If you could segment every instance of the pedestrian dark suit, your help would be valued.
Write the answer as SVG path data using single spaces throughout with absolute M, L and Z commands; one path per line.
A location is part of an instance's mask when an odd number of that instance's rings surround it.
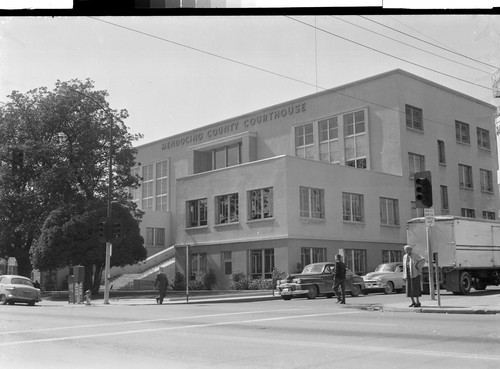
M 337 303 L 345 304 L 345 287 L 346 271 L 346 267 L 342 260 L 342 256 L 337 253 L 336 258 L 334 276 L 334 284 L 333 289 L 337 298 Z M 342 294 L 339 295 L 339 286 Z
M 168 284 L 168 280 L 167 277 L 164 272 L 164 268 L 162 266 L 156 276 L 156 277 L 154 285 L 155 289 L 158 285 L 159 295 L 156 299 L 157 303 L 162 304 L 165 297 Z

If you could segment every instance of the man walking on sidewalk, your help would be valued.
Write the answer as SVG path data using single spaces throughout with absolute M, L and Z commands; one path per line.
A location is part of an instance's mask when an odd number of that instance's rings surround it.
M 162 304 L 165 296 L 168 284 L 168 280 L 167 277 L 164 272 L 164 268 L 162 267 L 161 267 L 156 277 L 154 285 L 155 289 L 158 285 L 159 295 L 156 299 L 157 303 Z
M 334 284 L 333 289 L 337 298 L 337 303 L 345 304 L 345 285 L 346 271 L 346 267 L 342 260 L 342 256 L 337 253 L 336 258 L 334 276 Z M 339 286 L 341 290 L 341 295 L 339 295 Z

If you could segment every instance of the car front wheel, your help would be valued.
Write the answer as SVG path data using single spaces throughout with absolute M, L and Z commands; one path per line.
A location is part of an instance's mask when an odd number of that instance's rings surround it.
M 3 295 L 0 295 L 0 303 L 1 305 L 5 305 L 7 304 L 7 300 L 5 295 L 1 294 Z
M 386 294 L 390 294 L 394 292 L 394 286 L 393 282 L 391 282 L 389 281 L 386 285 L 384 291 Z
M 315 299 L 317 297 L 318 293 L 318 288 L 315 286 L 310 286 L 308 289 L 307 298 L 310 299 Z

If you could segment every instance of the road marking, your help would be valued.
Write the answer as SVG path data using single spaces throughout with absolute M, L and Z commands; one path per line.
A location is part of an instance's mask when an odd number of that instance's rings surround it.
M 375 323 L 359 322 L 341 321 L 337 321 L 327 320 L 329 321 L 309 320 L 308 318 L 307 322 L 312 322 L 325 324 L 326 323 L 330 324 L 331 323 L 337 324 L 354 325 L 358 325 L 369 326 L 367 325 L 376 326 L 398 326 L 401 324 L 387 323 Z
M 185 317 L 169 318 L 154 319 L 144 320 L 128 321 L 112 323 L 67 326 L 59 327 L 43 328 L 13 331 L 0 332 L 0 335 L 16 334 L 23 333 L 37 332 L 52 331 L 70 329 L 96 328 L 101 327 L 114 326 L 118 325 L 119 326 L 132 324 L 151 323 L 168 321 L 172 321 L 184 319 L 190 319 L 207 318 L 223 316 L 241 315 L 252 314 L 275 312 L 283 313 L 283 309 L 279 309 L 277 310 L 249 311 L 242 312 L 226 313 L 206 315 L 190 316 Z M 305 309 L 300 309 L 287 309 L 287 311 L 302 311 Z
M 0 346 L 7 346 L 37 343 L 62 341 L 112 336 L 128 334 L 149 333 L 154 332 L 186 329 L 219 326 L 237 324 L 251 323 L 275 320 L 279 320 L 300 318 L 304 317 L 348 314 L 359 313 L 354 311 L 352 312 L 326 313 L 290 316 L 284 316 L 273 318 L 265 318 L 227 322 L 209 323 L 188 325 L 177 327 L 171 327 L 153 328 L 133 330 L 113 332 L 71 336 L 37 339 L 20 341 L 6 342 L 0 343 Z M 200 317 L 226 316 L 230 315 L 257 313 L 255 312 L 247 312 L 245 313 L 219 314 L 204 316 L 197 316 Z M 150 320 L 153 321 L 165 321 L 169 320 L 186 319 L 184 318 L 172 318 L 173 319 Z M 270 312 L 268 311 L 262 311 L 259 313 L 266 312 Z M 275 310 L 279 312 L 283 310 Z M 116 325 L 116 323 L 112 323 L 112 325 Z M 32 331 L 24 331 L 27 332 L 34 332 Z

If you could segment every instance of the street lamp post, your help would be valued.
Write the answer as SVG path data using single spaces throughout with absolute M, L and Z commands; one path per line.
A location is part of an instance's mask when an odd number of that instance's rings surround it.
M 60 87 L 58 92 L 65 96 L 67 91 L 74 92 L 90 100 L 107 114 L 109 121 L 109 143 L 108 178 L 107 207 L 106 232 L 105 268 L 105 279 L 104 300 L 104 304 L 109 304 L 109 296 L 110 288 L 109 284 L 110 272 L 110 259 L 112 251 L 112 239 L 111 235 L 112 217 L 112 160 L 114 147 L 113 144 L 113 121 L 114 117 L 110 114 L 109 109 L 106 108 L 92 97 L 78 90 L 72 88 L 66 85 Z

